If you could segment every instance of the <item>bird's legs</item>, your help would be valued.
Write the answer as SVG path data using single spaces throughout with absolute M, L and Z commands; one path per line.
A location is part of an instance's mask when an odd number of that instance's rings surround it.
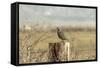
M 61 40 L 61 42 L 64 46 L 66 41 L 66 40 Z

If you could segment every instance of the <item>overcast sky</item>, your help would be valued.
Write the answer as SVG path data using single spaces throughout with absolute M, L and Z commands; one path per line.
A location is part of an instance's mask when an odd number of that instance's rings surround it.
M 84 25 L 90 25 L 88 26 L 92 25 L 91 26 L 95 25 L 96 10 L 92 8 L 93 9 L 89 8 L 83 8 L 67 7 L 63 7 L 53 6 L 55 7 L 51 6 L 47 6 L 33 5 L 23 5 L 23 4 L 19 6 L 19 19 L 20 25 L 25 24 L 34 24 L 38 23 L 42 24 L 41 23 L 44 25 L 45 24 L 60 25 L 70 25 L 68 24 L 73 25 L 81 25 L 79 24 Z

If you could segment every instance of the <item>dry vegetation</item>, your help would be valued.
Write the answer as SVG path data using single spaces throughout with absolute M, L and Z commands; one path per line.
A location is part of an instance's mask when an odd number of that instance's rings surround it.
M 20 30 L 19 35 L 19 60 L 20 63 L 36 63 L 47 62 L 51 62 L 49 56 L 49 54 L 48 49 L 49 51 L 48 43 L 54 42 L 58 42 L 61 41 L 58 37 L 55 30 L 47 31 L 31 30 L 27 31 L 23 30 Z M 71 45 L 71 54 L 70 58 L 71 57 L 70 61 L 81 60 L 92 60 L 96 58 L 96 37 L 95 30 L 77 30 L 79 29 L 75 30 L 71 30 L 71 29 L 69 30 L 64 30 L 64 31 L 66 38 L 68 38 Z

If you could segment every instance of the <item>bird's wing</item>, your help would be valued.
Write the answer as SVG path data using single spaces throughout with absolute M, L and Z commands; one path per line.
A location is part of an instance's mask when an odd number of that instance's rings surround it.
M 63 40 L 66 40 L 64 33 L 61 31 L 58 32 L 58 37 Z

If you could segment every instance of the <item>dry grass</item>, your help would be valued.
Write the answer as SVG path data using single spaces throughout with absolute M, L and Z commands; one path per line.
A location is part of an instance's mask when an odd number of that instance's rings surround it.
M 41 31 L 20 31 L 19 34 L 19 51 L 20 49 L 19 54 L 20 54 L 19 57 L 19 63 L 31 63 L 46 62 L 50 62 L 50 59 L 48 58 L 49 54 L 48 52 L 49 48 L 48 47 L 48 43 L 54 42 L 58 42 L 61 41 L 57 36 L 56 32 L 50 31 L 47 32 L 43 31 L 39 32 Z M 64 32 L 66 37 L 67 38 L 68 38 L 71 45 L 71 57 L 70 61 L 79 60 L 92 60 L 96 58 L 96 43 L 95 39 L 96 39 L 95 31 L 66 31 Z

